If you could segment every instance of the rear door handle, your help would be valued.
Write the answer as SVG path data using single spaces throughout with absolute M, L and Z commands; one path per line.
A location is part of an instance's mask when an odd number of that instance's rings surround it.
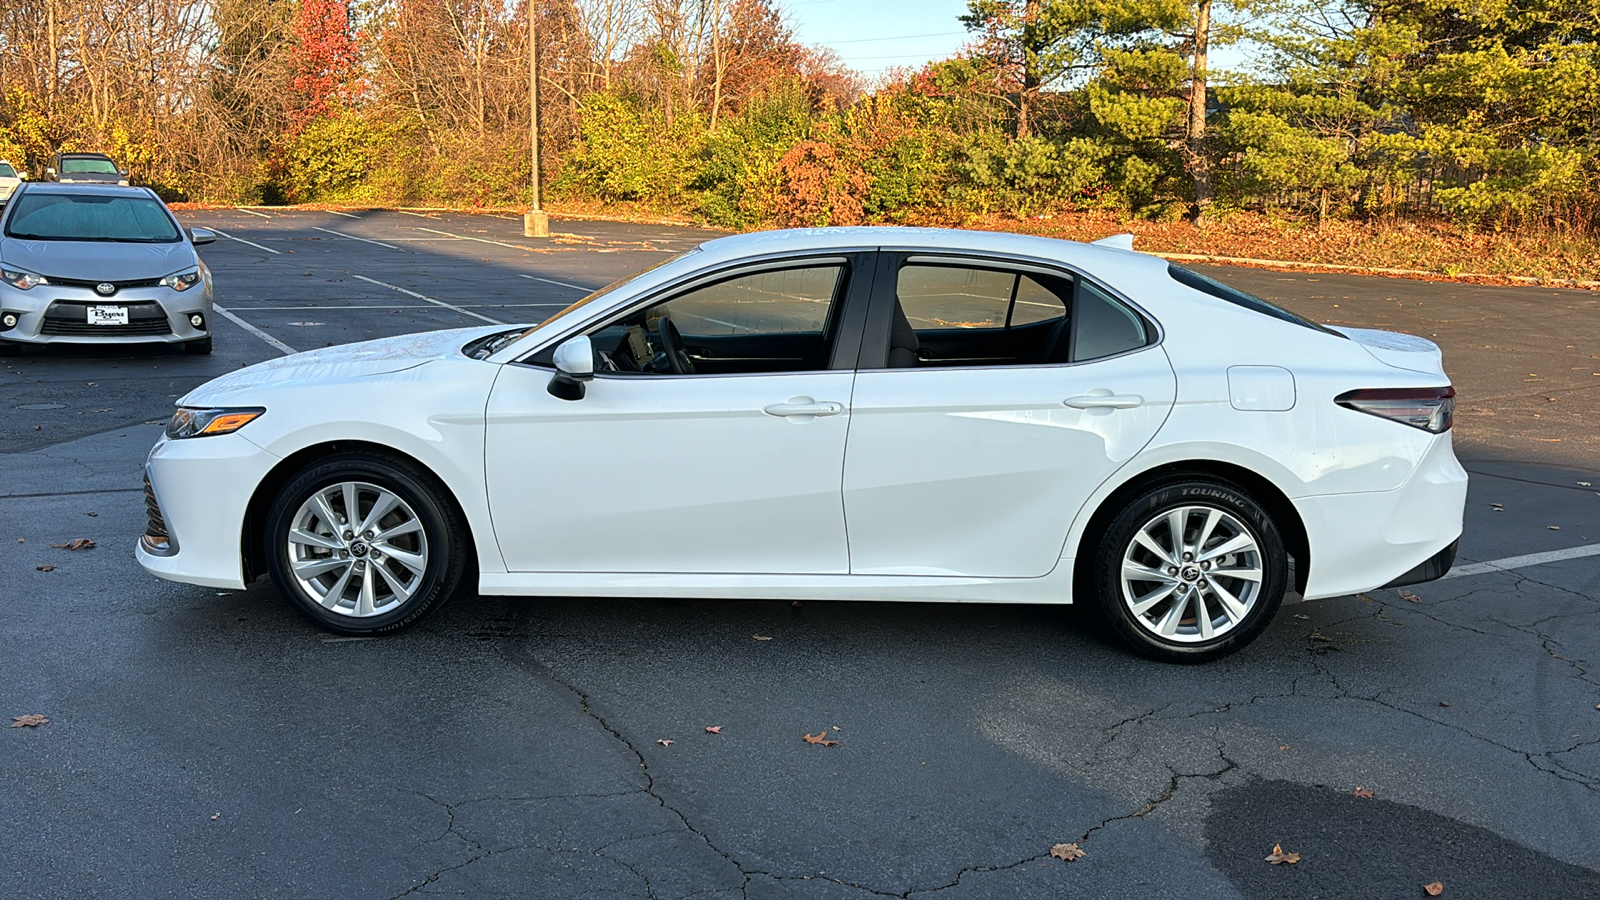
M 807 417 L 830 416 L 842 413 L 844 408 L 840 402 L 815 401 L 808 397 L 795 397 L 786 402 L 771 405 L 764 407 L 764 412 L 770 415 L 782 417 L 792 417 L 803 416 Z
M 1142 396 L 1131 394 L 1114 394 L 1107 390 L 1099 389 L 1086 394 L 1068 398 L 1064 402 L 1065 406 L 1081 409 L 1126 409 L 1138 407 L 1144 402 Z

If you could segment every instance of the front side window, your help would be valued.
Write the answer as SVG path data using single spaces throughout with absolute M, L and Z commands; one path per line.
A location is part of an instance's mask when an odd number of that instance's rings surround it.
M 773 269 L 734 276 L 691 289 L 627 315 L 590 333 L 596 352 L 596 372 L 621 374 L 676 375 L 811 371 L 828 369 L 837 308 L 848 276 L 848 266 L 843 261 Z
M 10 164 L 6 163 L 0 162 L 0 177 L 7 178 L 13 178 L 17 177 L 15 169 Z
M 181 233 L 158 199 L 138 196 L 109 196 L 75 193 L 29 192 L 12 201 L 16 208 L 6 223 L 5 237 L 34 240 L 144 243 L 172 243 L 181 240 Z

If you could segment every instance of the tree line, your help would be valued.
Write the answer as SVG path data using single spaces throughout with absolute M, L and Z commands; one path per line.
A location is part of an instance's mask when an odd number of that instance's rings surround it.
M 771 0 L 531 0 L 539 47 L 541 174 L 556 198 L 634 202 L 731 226 L 958 220 L 972 214 L 1040 215 L 1073 208 L 1109 208 L 1131 216 L 1208 219 L 1246 208 L 1294 209 L 1312 218 L 1445 216 L 1477 226 L 1551 225 L 1588 231 L 1600 225 L 1600 0 L 971 0 L 961 20 L 971 39 L 954 57 L 865 84 L 829 51 L 802 45 Z M 171 200 L 514 205 L 530 196 L 528 0 L 10 0 L 0 10 L 0 157 L 38 173 L 57 149 L 103 150 Z M 1213 72 L 1209 63 L 1227 46 L 1249 48 L 1248 71 Z

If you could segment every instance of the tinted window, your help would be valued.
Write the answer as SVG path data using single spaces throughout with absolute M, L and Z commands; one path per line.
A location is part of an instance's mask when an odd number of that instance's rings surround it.
M 1016 279 L 1014 274 L 990 270 L 941 266 L 907 265 L 900 269 L 897 285 L 897 294 L 912 328 L 916 330 L 962 328 L 1004 328 Z
M 769 271 L 736 278 L 693 291 L 660 306 L 685 335 L 741 335 L 823 332 L 836 290 L 844 270 L 842 265 L 827 266 Z
M 1017 327 L 1061 318 L 1066 315 L 1066 301 L 1057 292 L 1042 284 L 1032 276 L 1024 274 L 1020 276 L 1010 318 L 1010 326 Z
M 64 174 L 101 174 L 112 175 L 119 174 L 115 166 L 110 160 L 89 158 L 67 158 L 62 160 L 60 172 Z
M 0 163 L 0 177 L 11 178 L 17 177 L 15 171 L 12 166 L 6 163 Z
M 1144 323 L 1137 314 L 1092 284 L 1080 282 L 1075 321 L 1073 325 L 1073 361 L 1091 360 L 1135 349 L 1147 343 L 1148 337 Z
M 1169 275 L 1181 284 L 1214 297 L 1274 318 L 1342 337 L 1339 333 L 1295 314 L 1264 300 L 1223 284 L 1197 272 L 1169 263 Z
M 181 235 L 160 201 L 148 197 L 30 192 L 12 201 L 17 208 L 8 220 L 5 236 L 26 239 L 149 243 L 168 243 L 180 241 Z

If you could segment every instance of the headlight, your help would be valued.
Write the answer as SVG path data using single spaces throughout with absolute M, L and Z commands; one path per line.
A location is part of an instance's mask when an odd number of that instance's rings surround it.
M 46 278 L 26 271 L 0 268 L 0 279 L 6 283 L 21 290 L 28 290 L 35 286 L 49 283 Z
M 201 280 L 197 269 L 191 271 L 170 275 L 161 279 L 160 284 L 178 291 L 184 291 L 197 284 Z
M 207 409 L 179 408 L 173 415 L 166 428 L 167 437 L 177 439 L 234 433 L 266 412 L 263 408 L 211 408 Z

